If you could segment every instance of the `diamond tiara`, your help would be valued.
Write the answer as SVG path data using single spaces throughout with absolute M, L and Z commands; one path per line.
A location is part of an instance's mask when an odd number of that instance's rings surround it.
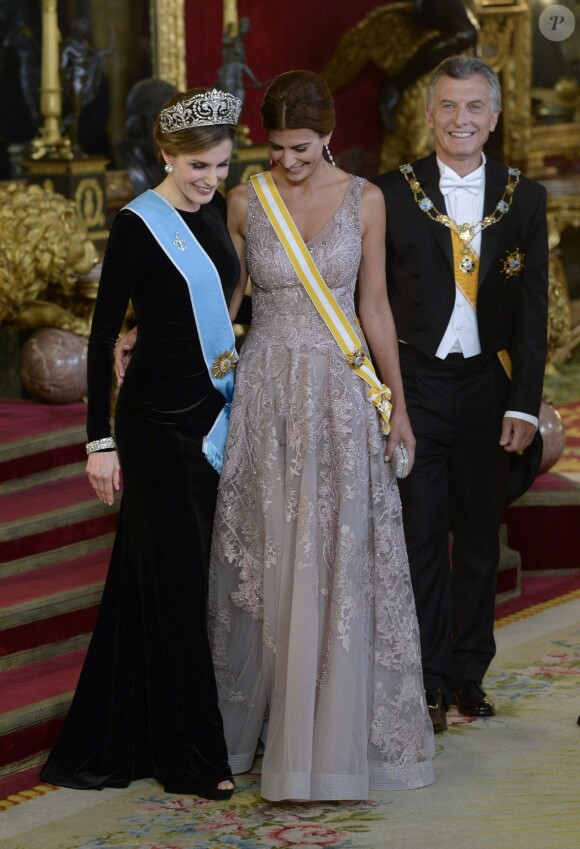
M 161 131 L 168 134 L 195 127 L 225 124 L 236 125 L 242 108 L 242 101 L 227 92 L 214 89 L 210 91 L 194 95 L 189 99 L 162 110 L 159 117 L 159 126 Z

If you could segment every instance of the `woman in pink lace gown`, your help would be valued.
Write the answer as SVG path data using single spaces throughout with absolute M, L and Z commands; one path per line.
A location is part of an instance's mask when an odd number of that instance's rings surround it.
M 241 300 L 248 270 L 252 281 L 252 323 L 238 366 L 228 441 L 215 518 L 210 583 L 213 655 L 232 772 L 250 770 L 260 737 L 265 743 L 261 792 L 266 799 L 366 799 L 370 790 L 416 788 L 432 782 L 433 737 L 423 689 L 418 630 L 406 556 L 397 483 L 387 458 L 398 441 L 406 445 L 412 462 L 414 441 L 407 417 L 400 378 L 395 331 L 386 295 L 384 246 L 385 212 L 381 193 L 369 183 L 332 166 L 327 147 L 334 124 L 333 102 L 323 79 L 312 73 L 297 71 L 279 76 L 267 91 L 260 111 L 269 134 L 274 182 L 324 280 L 352 324 L 355 320 L 355 288 L 358 282 L 359 316 L 380 376 L 393 392 L 392 430 L 387 443 L 364 381 L 352 370 L 300 282 L 251 185 L 238 186 L 228 196 L 228 222 L 239 254 L 247 260 L 232 307 Z

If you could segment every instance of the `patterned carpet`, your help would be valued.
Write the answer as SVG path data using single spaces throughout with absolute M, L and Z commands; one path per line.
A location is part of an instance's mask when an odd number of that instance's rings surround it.
M 579 729 L 575 723 L 580 709 L 580 590 L 561 605 L 557 600 L 540 613 L 515 622 L 497 623 L 498 655 L 486 683 L 499 708 L 496 718 L 472 721 L 451 713 L 451 731 L 437 738 L 436 783 L 425 789 L 390 794 L 374 793 L 370 802 L 268 804 L 259 797 L 259 761 L 255 772 L 239 778 L 237 792 L 229 803 L 215 803 L 163 793 L 153 781 L 140 781 L 126 790 L 82 792 L 42 787 L 11 799 L 12 804 L 0 816 L 0 849 L 248 849 L 417 849 L 426 845 L 431 849 L 499 849 L 578 849 L 580 813 Z
M 579 849 L 580 795 L 579 745 L 580 729 L 575 723 L 580 712 L 580 590 L 572 589 L 566 595 L 502 618 L 497 623 L 498 654 L 485 685 L 499 708 L 496 718 L 472 721 L 451 712 L 449 733 L 437 737 L 436 782 L 428 788 L 389 795 L 373 793 L 370 802 L 268 804 L 259 796 L 259 760 L 253 773 L 238 777 L 238 789 L 230 802 L 221 804 L 167 794 L 153 781 L 139 781 L 126 790 L 78 792 L 41 785 L 0 800 L 0 849 L 301 849 L 500 849 Z M 546 392 L 562 415 L 567 434 L 566 450 L 553 472 L 580 481 L 580 362 L 572 362 L 546 378 Z

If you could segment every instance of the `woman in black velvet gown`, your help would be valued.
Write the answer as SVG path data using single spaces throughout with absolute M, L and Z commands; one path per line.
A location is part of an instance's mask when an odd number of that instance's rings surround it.
M 132 780 L 154 776 L 167 792 L 190 793 L 207 798 L 229 798 L 233 790 L 206 628 L 207 575 L 218 475 L 203 454 L 204 440 L 226 402 L 212 381 L 205 351 L 206 338 L 197 331 L 200 306 L 170 256 L 170 249 L 151 232 L 147 217 L 125 208 L 115 219 L 107 247 L 89 344 L 88 365 L 88 477 L 101 501 L 112 505 L 122 466 L 123 492 L 117 532 L 100 612 L 69 715 L 41 775 L 45 782 L 80 789 L 127 786 Z M 159 205 L 159 196 L 180 215 L 171 244 L 182 252 L 196 240 L 212 261 L 227 323 L 226 305 L 239 278 L 239 263 L 225 225 L 225 203 L 216 189 L 227 173 L 240 102 L 225 93 L 196 89 L 170 99 L 157 119 L 154 136 L 168 176 L 148 197 Z M 113 349 L 131 299 L 141 332 L 116 405 L 115 431 L 118 456 L 109 426 Z

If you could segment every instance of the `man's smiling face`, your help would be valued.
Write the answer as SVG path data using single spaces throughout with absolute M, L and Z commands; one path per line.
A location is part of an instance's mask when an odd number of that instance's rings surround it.
M 428 125 L 434 131 L 436 153 L 443 162 L 462 176 L 478 168 L 482 160 L 481 153 L 485 143 L 497 124 L 499 112 L 493 110 L 491 86 L 482 74 L 475 74 L 467 79 L 455 79 L 448 76 L 441 77 L 435 85 L 432 102 L 425 110 Z

